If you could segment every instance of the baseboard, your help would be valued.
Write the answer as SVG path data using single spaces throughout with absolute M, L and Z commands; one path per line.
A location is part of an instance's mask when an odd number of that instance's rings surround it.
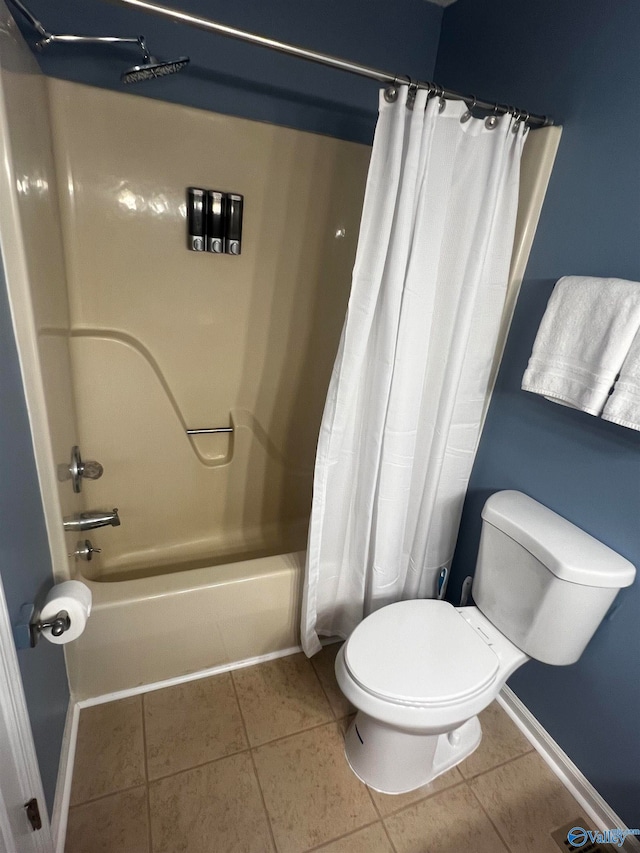
M 257 664 L 298 653 L 302 651 L 300 645 L 250 658 L 217 666 L 176 677 L 134 687 L 77 701 L 76 705 L 79 709 L 118 700 L 186 683 L 237 669 L 249 667 Z
M 551 769 L 582 807 L 586 816 L 592 820 L 595 828 L 602 831 L 616 828 L 627 829 L 624 823 L 577 767 L 510 688 L 505 686 L 498 697 L 499 703 Z M 626 851 L 640 851 L 640 841 L 636 837 L 628 836 L 622 849 Z
M 51 824 L 55 853 L 64 853 L 65 841 L 70 801 L 72 778 L 75 756 L 80 709 L 77 703 L 70 699 L 67 711 L 63 735 L 54 802 Z

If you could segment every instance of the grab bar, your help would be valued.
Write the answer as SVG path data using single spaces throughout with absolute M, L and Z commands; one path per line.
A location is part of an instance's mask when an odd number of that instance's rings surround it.
M 189 429 L 185 430 L 187 435 L 214 434 L 223 433 L 234 433 L 234 427 L 217 427 L 215 428 L 209 428 Z

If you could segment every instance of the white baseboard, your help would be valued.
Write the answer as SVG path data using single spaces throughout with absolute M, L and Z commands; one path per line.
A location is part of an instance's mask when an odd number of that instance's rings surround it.
M 53 810 L 51 822 L 55 853 L 64 853 L 65 842 L 70 800 L 72 779 L 76 748 L 80 709 L 78 705 L 71 699 L 68 706 L 64 728 Z
M 592 820 L 595 828 L 601 831 L 615 828 L 628 829 L 620 818 L 606 802 L 577 767 L 510 688 L 505 686 L 499 695 L 497 700 L 518 727 L 551 769 L 582 807 L 586 816 Z M 622 850 L 629 851 L 640 851 L 640 839 L 629 835 Z
M 301 652 L 301 646 L 296 646 L 243 660 L 217 666 L 153 683 L 138 686 L 86 699 L 78 700 L 76 704 L 79 709 L 89 707 L 186 683 L 237 669 L 249 667 L 260 663 Z

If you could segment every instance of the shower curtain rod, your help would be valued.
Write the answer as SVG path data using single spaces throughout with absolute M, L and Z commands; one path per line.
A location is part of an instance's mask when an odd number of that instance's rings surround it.
M 545 116 L 540 116 L 509 106 L 482 100 L 473 96 L 466 96 L 431 83 L 411 80 L 407 75 L 394 75 L 375 68 L 293 45 L 222 24 L 215 21 L 144 0 L 114 0 L 117 4 L 137 8 L 169 19 L 224 36 L 264 47 L 282 53 L 372 79 L 394 86 L 407 84 L 415 88 L 426 89 L 433 93 L 445 98 L 465 101 L 471 108 L 476 107 L 502 114 L 511 113 L 521 116 L 529 126 L 547 126 L 553 124 L 553 120 Z

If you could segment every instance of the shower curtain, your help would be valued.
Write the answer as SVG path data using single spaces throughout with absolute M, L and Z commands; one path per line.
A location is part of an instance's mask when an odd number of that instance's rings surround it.
M 469 117 L 463 102 L 447 101 L 443 110 L 438 99 L 419 89 L 412 111 L 407 108 L 407 87 L 401 87 L 396 102 L 388 103 L 381 91 L 379 117 L 373 146 L 347 315 L 326 401 L 317 450 L 302 612 L 302 644 L 307 656 L 320 650 L 319 636 L 347 637 L 362 619 L 377 608 L 402 599 L 434 597 L 453 555 L 463 503 L 480 432 L 508 280 L 517 209 L 520 160 L 527 129 L 509 115 L 487 121 Z

